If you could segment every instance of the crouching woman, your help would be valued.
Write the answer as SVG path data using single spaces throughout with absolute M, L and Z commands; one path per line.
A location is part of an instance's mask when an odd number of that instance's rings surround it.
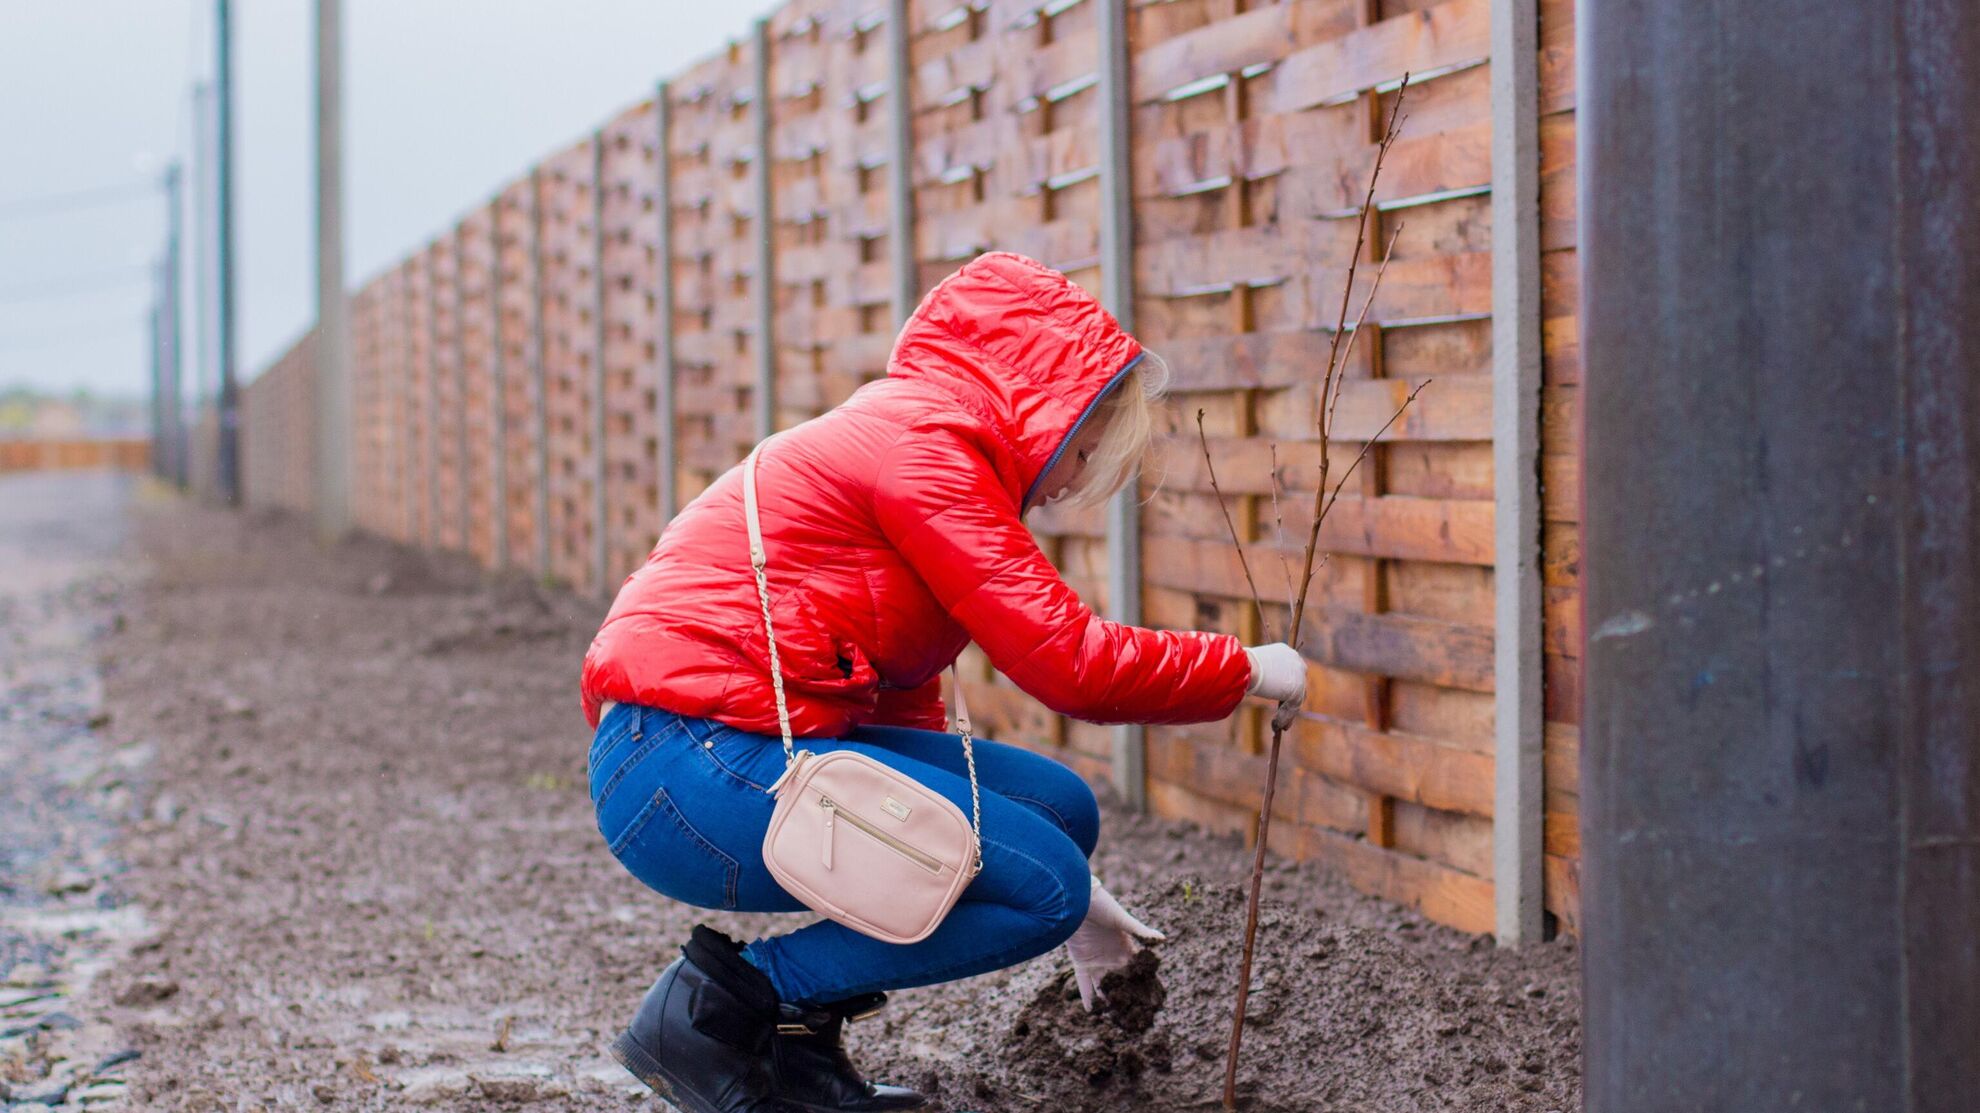
M 1278 702 L 1283 717 L 1305 697 L 1301 656 L 1284 644 L 1247 648 L 1225 633 L 1144 629 L 1098 618 L 1063 581 L 1022 521 L 1027 510 L 1053 499 L 1095 506 L 1132 480 L 1147 444 L 1165 370 L 1096 300 L 1061 273 L 1020 255 L 995 251 L 976 258 L 928 292 L 895 341 L 885 378 L 864 385 L 836 408 L 764 443 L 756 473 L 772 625 L 791 731 L 816 755 L 849 749 L 888 765 L 970 812 L 972 795 L 959 736 L 947 732 L 938 676 L 973 639 L 1001 673 L 1054 711 L 1092 722 L 1183 723 L 1223 719 L 1250 693 Z M 983 867 L 933 933 L 913 944 L 884 942 L 827 919 L 743 944 L 699 925 L 613 1047 L 621 1062 L 688 1113 L 911 1109 L 924 1103 L 912 1090 L 866 1082 L 840 1045 L 844 1021 L 879 1008 L 887 991 L 969 977 L 1025 961 L 1066 943 L 1088 1006 L 1099 975 L 1130 958 L 1133 936 L 1158 937 L 1123 911 L 1087 868 L 1101 831 L 1093 792 L 1063 764 L 1015 747 L 977 740 Z M 601 834 L 620 864 L 654 891 L 701 908 L 771 912 L 803 911 L 767 870 L 761 848 L 776 800 L 767 792 L 786 767 L 762 608 L 751 567 L 740 466 L 725 473 L 671 521 L 643 566 L 625 582 L 583 661 L 581 699 L 591 725 L 590 786 Z

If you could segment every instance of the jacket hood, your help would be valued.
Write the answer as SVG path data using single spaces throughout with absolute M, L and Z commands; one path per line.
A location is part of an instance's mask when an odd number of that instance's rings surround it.
M 925 381 L 943 388 L 994 423 L 1018 456 L 1023 506 L 1071 436 L 1101 398 L 1141 356 L 1141 346 L 1093 296 L 1058 271 L 1021 254 L 1000 251 L 981 254 L 938 283 L 923 298 L 900 331 L 888 363 L 888 377 Z

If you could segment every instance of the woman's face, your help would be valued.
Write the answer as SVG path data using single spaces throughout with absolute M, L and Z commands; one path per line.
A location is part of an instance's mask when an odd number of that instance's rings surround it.
M 1049 502 L 1076 486 L 1084 473 L 1087 459 L 1097 448 L 1105 432 L 1106 419 L 1096 416 L 1080 428 L 1059 458 L 1044 474 L 1038 486 L 1034 506 Z

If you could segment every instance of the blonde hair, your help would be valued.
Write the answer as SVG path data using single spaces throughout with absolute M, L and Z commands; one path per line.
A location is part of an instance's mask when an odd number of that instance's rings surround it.
M 1171 379 L 1171 368 L 1161 356 L 1144 348 L 1142 356 L 1101 403 L 1094 416 L 1105 422 L 1101 437 L 1090 456 L 1076 486 L 1058 500 L 1061 505 L 1087 507 L 1102 505 L 1134 479 L 1151 441 L 1154 425 L 1153 407 L 1163 398 Z

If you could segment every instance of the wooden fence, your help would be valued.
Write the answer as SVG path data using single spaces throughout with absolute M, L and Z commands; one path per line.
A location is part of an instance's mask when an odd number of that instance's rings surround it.
M 610 592 L 645 555 L 668 516 L 741 458 L 761 434 L 817 415 L 884 371 L 897 320 L 920 294 L 981 250 L 1015 249 L 1063 270 L 1097 294 L 1110 279 L 1133 294 L 1114 309 L 1178 371 L 1168 423 L 1141 484 L 1139 611 L 1145 624 L 1226 631 L 1252 642 L 1283 637 L 1284 604 L 1260 628 L 1204 474 L 1194 420 L 1199 409 L 1264 591 L 1283 597 L 1280 553 L 1295 551 L 1310 523 L 1315 394 L 1376 138 L 1406 71 L 1408 119 L 1377 194 L 1379 240 L 1404 227 L 1337 411 L 1340 452 L 1351 457 L 1416 383 L 1436 381 L 1377 445 L 1330 518 L 1304 642 L 1313 672 L 1307 716 L 1296 726 L 1271 836 L 1280 851 L 1331 861 L 1361 886 L 1471 931 L 1494 928 L 1495 820 L 1495 751 L 1541 741 L 1509 737 L 1496 702 L 1498 640 L 1518 637 L 1543 665 L 1531 723 L 1544 725 L 1544 907 L 1571 930 L 1577 905 L 1576 765 L 1580 646 L 1572 0 L 1524 0 L 1535 55 L 1518 61 L 1527 99 L 1495 99 L 1491 0 L 1054 0 L 910 0 L 897 30 L 887 0 L 791 0 L 764 24 L 519 178 L 353 296 L 354 512 L 364 530 L 544 575 L 582 592 Z M 1539 290 L 1531 306 L 1544 377 L 1525 424 L 1537 430 L 1541 609 L 1524 617 L 1495 602 L 1496 516 L 1519 506 L 1493 454 L 1507 402 L 1494 388 L 1512 353 L 1494 351 L 1495 252 L 1537 247 Z M 1154 811 L 1249 835 L 1264 777 L 1265 716 L 1254 706 L 1227 722 L 1146 729 L 1141 790 Z M 307 511 L 311 499 L 313 346 L 306 338 L 244 391 L 242 452 L 249 499 Z M 1050 752 L 1097 782 L 1116 775 L 1113 729 L 1053 716 L 969 650 L 964 670 L 986 734 Z M 1046 507 L 1031 519 L 1040 544 L 1095 609 L 1110 611 L 1107 515 Z M 1504 103 L 1536 106 L 1538 221 L 1494 229 L 1494 129 L 1510 127 Z M 1132 242 L 1110 277 L 1101 232 L 1112 188 L 1131 206 Z M 1126 23 L 1127 81 L 1108 81 L 1102 48 L 1109 12 Z M 1119 167 L 1105 159 L 1113 95 L 1133 141 Z M 896 51 L 904 57 L 906 118 L 895 117 Z
M 143 470 L 149 465 L 151 445 L 147 438 L 137 437 L 118 438 L 101 437 L 97 438 L 42 438 L 0 439 L 0 472 L 81 469 Z

